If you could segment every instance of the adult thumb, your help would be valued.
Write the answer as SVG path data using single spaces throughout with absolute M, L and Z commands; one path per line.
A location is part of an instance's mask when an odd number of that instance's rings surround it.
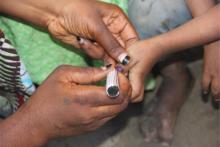
M 94 32 L 94 38 L 97 43 L 104 48 L 105 51 L 114 59 L 120 63 L 124 64 L 125 65 L 129 64 L 130 58 L 128 55 L 128 53 L 126 51 L 117 40 L 109 30 L 102 20 L 100 20 L 96 26 L 98 26 L 95 28 L 97 28 Z
M 66 66 L 62 69 L 64 77 L 64 78 L 71 82 L 79 84 L 88 84 L 98 82 L 105 78 L 110 70 L 111 69 L 104 68 L 100 68 L 84 67 L 80 67 Z

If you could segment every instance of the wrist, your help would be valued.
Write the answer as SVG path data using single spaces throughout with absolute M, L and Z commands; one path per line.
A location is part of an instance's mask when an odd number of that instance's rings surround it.
M 161 41 L 156 38 L 158 37 L 155 37 L 150 39 L 139 41 L 132 46 L 128 49 L 129 53 L 129 54 L 132 58 L 135 66 L 133 67 L 139 67 L 135 69 L 135 72 L 140 74 L 140 77 L 145 77 L 146 74 L 149 73 L 149 72 L 155 64 L 163 55 L 162 46 L 160 42 Z
M 29 114 L 28 110 L 21 108 L 20 110 L 4 121 L 0 124 L 0 133 L 1 131 L 0 140 L 0 146 L 4 146 L 11 147 L 15 146 L 20 147 L 30 147 L 28 146 L 38 147 L 44 145 L 49 139 L 44 132 L 43 128 L 40 124 L 39 121 L 34 114 Z
M 153 56 L 152 57 L 152 61 L 153 59 L 155 63 L 156 62 L 162 58 L 164 56 L 168 54 L 169 54 L 169 52 L 167 48 L 167 43 L 166 45 L 165 40 L 161 35 L 157 35 L 159 36 L 153 37 L 153 38 L 148 41 L 150 41 L 152 46 L 152 51 L 150 52 L 154 52 Z

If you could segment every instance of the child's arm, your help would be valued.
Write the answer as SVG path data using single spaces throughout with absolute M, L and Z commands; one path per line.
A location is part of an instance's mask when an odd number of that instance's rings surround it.
M 174 30 L 164 34 L 158 36 L 154 38 L 152 38 L 152 40 L 158 47 L 159 45 L 158 52 L 159 50 L 161 56 L 164 54 L 166 54 L 179 51 L 185 49 L 200 45 L 206 44 L 209 43 L 216 41 L 220 38 L 220 5 L 218 5 L 209 11 L 204 15 L 196 18 L 182 26 Z
M 204 47 L 204 54 L 203 69 L 202 84 L 203 94 L 206 95 L 210 93 L 215 101 L 220 101 L 220 66 L 219 62 L 216 62 L 216 60 L 220 59 L 220 40 L 217 41 L 210 44 L 206 44 Z M 215 0 L 203 0 L 202 2 L 199 0 L 187 0 L 187 3 L 194 17 L 197 17 L 203 14 L 215 6 L 216 4 Z
M 137 102 L 142 100 L 143 91 L 144 83 L 144 79 L 145 75 L 149 73 L 152 67 L 156 62 L 158 60 L 164 55 L 171 53 L 176 52 L 199 45 L 210 43 L 220 39 L 220 4 L 209 11 L 204 15 L 196 18 L 182 26 L 174 30 L 155 37 L 148 40 L 144 40 L 137 43 L 131 46 L 128 50 L 132 59 L 138 63 L 134 67 L 130 69 L 130 73 L 129 78 L 133 89 L 132 94 L 133 101 Z
M 186 2 L 188 6 L 193 17 L 197 17 L 203 14 L 204 14 L 216 5 L 216 4 L 215 0 L 201 0 L 203 1 L 199 0 L 186 0 Z

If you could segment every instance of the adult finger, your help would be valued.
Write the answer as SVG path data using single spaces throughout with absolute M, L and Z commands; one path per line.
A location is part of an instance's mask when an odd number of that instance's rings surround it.
M 105 78 L 107 74 L 110 70 L 110 69 L 105 68 L 101 68 L 83 67 L 74 67 L 70 65 L 63 65 L 59 67 L 55 70 L 55 72 L 59 72 L 61 74 L 57 74 L 58 76 L 63 75 L 59 79 L 64 82 L 68 82 L 80 84 L 88 84 L 97 82 Z
M 97 120 L 94 122 L 88 125 L 86 128 L 89 128 L 86 130 L 94 131 L 101 127 L 102 126 L 109 121 L 115 117 L 116 116 L 110 116 L 112 117 L 108 117 L 98 120 Z
M 99 7 L 101 10 L 99 11 L 102 16 L 108 16 L 115 18 L 115 21 L 109 21 L 108 17 L 107 18 L 102 20 L 108 25 L 108 27 L 111 31 L 112 32 L 120 35 L 117 35 L 118 40 L 122 41 L 125 46 L 125 47 L 129 47 L 132 44 L 138 40 L 139 40 L 139 38 L 136 31 L 134 27 L 127 16 L 120 7 L 116 6 L 118 5 L 100 3 Z
M 81 104 L 90 105 L 94 107 L 110 105 L 115 105 L 123 103 L 124 101 L 128 101 L 129 97 L 130 99 L 131 89 L 129 83 L 126 77 L 120 74 L 119 77 L 120 92 L 119 96 L 113 99 L 107 96 L 105 87 L 92 86 L 86 85 L 79 85 L 74 87 L 70 90 L 75 96 L 74 100 L 79 103 Z
M 78 37 L 77 38 L 77 39 L 79 43 L 80 47 L 86 54 L 95 59 L 103 60 L 105 63 L 105 65 L 109 65 L 110 64 L 114 65 L 115 63 L 115 61 L 111 58 L 110 57 L 103 48 L 96 43 L 93 42 L 87 39 L 82 38 Z
M 218 78 L 213 78 L 213 80 L 211 84 L 211 87 L 212 97 L 214 100 L 215 101 L 220 101 L 220 86 Z
M 128 101 L 124 101 L 122 104 L 116 105 L 103 106 L 94 108 L 95 117 L 98 119 L 103 119 L 109 117 L 111 117 L 117 115 L 121 112 L 126 109 L 128 105 Z
M 65 43 L 72 45 L 77 48 L 80 48 L 80 46 L 78 42 L 77 37 L 69 33 L 66 29 L 62 27 L 57 20 L 52 20 L 54 21 L 50 23 L 48 27 L 49 32 L 56 38 L 60 40 Z
M 206 72 L 203 72 L 202 85 L 203 95 L 207 95 L 209 93 L 211 81 L 211 75 L 210 77 L 207 73 L 206 75 Z
M 126 26 L 125 24 L 124 28 L 120 34 L 121 39 L 122 39 L 125 44 L 126 48 L 128 48 L 133 44 L 139 40 L 138 34 L 137 33 L 134 27 L 127 17 L 128 16 L 123 16 L 124 20 L 125 22 L 126 20 Z
M 100 44 L 113 59 L 117 61 L 126 65 L 127 64 L 129 64 L 129 60 L 125 60 L 127 59 L 130 58 L 125 50 L 120 44 L 110 31 L 109 31 L 107 27 L 104 23 L 101 18 L 99 18 L 97 24 L 96 30 L 94 30 L 94 38 L 98 44 Z

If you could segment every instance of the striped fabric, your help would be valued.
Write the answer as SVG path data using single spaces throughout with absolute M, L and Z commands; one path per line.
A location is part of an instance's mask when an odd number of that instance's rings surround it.
M 20 58 L 15 48 L 13 47 L 8 39 L 6 39 L 2 31 L 0 29 L 0 117 L 6 117 L 16 111 L 29 97 L 35 90 L 35 88 L 27 72 L 26 71 L 24 66 L 20 59 Z

